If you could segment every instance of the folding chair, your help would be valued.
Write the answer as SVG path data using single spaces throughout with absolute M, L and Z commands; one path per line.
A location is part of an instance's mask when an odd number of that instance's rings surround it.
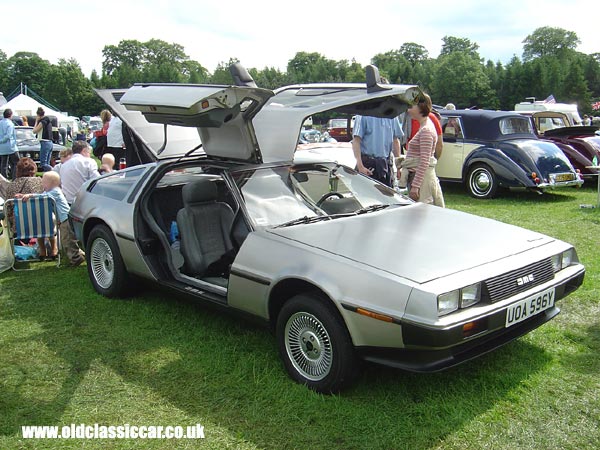
M 51 197 L 42 195 L 40 196 L 36 195 L 29 198 L 25 201 L 21 199 L 8 199 L 5 204 L 5 209 L 12 207 L 13 211 L 14 233 L 11 224 L 8 226 L 10 234 L 11 249 L 15 258 L 15 262 L 13 265 L 13 270 L 29 270 L 27 269 L 18 269 L 14 266 L 18 263 L 15 252 L 15 241 L 28 241 L 33 238 L 56 238 L 58 246 L 60 242 L 60 229 L 55 225 L 54 218 L 58 217 L 54 200 Z M 56 266 L 60 267 L 60 250 L 57 255 Z M 26 262 L 42 261 L 39 258 L 23 260 Z

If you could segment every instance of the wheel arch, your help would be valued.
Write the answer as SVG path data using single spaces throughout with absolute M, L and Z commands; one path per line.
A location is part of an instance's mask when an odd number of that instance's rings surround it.
M 274 328 L 276 324 L 278 316 L 284 304 L 290 299 L 299 294 L 308 293 L 313 293 L 318 295 L 331 304 L 338 313 L 344 324 L 347 330 L 348 326 L 338 307 L 327 292 L 312 282 L 298 278 L 287 278 L 278 282 L 271 290 L 269 294 L 268 305 L 268 315 L 270 327 Z
M 90 234 L 94 227 L 99 225 L 103 225 L 107 227 L 114 236 L 114 233 L 109 225 L 102 219 L 95 217 L 93 217 L 86 220 L 83 227 L 82 239 L 82 243 L 85 249 L 87 245 L 87 241 Z
M 494 172 L 500 187 L 535 187 L 535 184 L 527 172 L 499 148 L 481 147 L 470 154 L 465 160 L 463 165 L 462 174 L 463 183 L 468 183 L 467 176 L 472 167 L 476 164 L 483 164 L 489 167 Z

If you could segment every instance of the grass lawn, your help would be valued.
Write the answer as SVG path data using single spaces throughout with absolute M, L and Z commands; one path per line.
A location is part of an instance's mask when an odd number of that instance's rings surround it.
M 484 357 L 442 373 L 421 375 L 369 365 L 354 387 L 338 396 L 322 396 L 290 381 L 278 357 L 274 338 L 268 331 L 211 311 L 199 304 L 139 285 L 139 295 L 126 300 L 109 300 L 94 293 L 84 268 L 41 268 L 31 272 L 6 272 L 0 276 L 0 449 L 29 448 L 228 448 L 459 449 L 592 449 L 600 447 L 600 210 L 579 209 L 579 204 L 596 202 L 596 185 L 559 191 L 555 194 L 508 193 L 497 199 L 482 202 L 470 198 L 457 186 L 444 186 L 448 207 L 523 226 L 574 243 L 587 270 L 584 286 L 561 302 L 562 314 L 536 331 Z M 21 425 L 67 425 L 73 423 L 109 425 L 204 425 L 206 440 L 22 440 Z

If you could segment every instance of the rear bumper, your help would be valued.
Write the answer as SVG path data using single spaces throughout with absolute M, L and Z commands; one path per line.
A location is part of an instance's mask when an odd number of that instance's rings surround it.
M 583 179 L 574 180 L 565 182 L 546 183 L 542 183 L 534 187 L 541 190 L 550 190 L 559 188 L 576 186 L 579 187 L 585 183 Z
M 402 323 L 402 331 L 405 348 L 357 347 L 356 351 L 361 358 L 367 361 L 415 372 L 436 372 L 455 366 L 492 351 L 526 334 L 552 319 L 561 311 L 556 305 L 551 308 L 509 328 L 505 327 L 507 310 L 503 309 L 484 318 L 485 329 L 478 334 L 465 338 L 462 325 L 455 326 L 445 329 L 432 329 L 412 323 Z M 555 286 L 556 300 L 560 300 L 578 288 L 583 282 L 586 270 L 582 270 Z

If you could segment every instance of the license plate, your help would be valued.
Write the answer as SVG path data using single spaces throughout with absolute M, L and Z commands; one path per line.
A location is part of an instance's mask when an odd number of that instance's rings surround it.
M 347 131 L 345 130 L 341 130 L 340 133 L 340 135 L 346 135 L 347 133 Z
M 555 288 L 550 288 L 512 305 L 507 310 L 505 327 L 509 327 L 527 319 L 537 314 L 554 306 L 555 294 Z
M 555 177 L 555 181 L 558 182 L 572 181 L 574 178 L 574 174 L 570 173 L 565 173 L 563 174 L 556 174 Z

